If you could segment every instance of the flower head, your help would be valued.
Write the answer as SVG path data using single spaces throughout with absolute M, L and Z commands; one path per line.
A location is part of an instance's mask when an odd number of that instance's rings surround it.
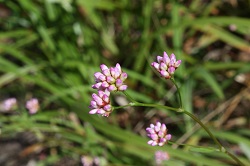
M 38 111 L 40 107 L 38 99 L 34 98 L 31 99 L 26 102 L 26 107 L 29 111 L 30 114 L 34 114 Z
M 119 63 L 117 63 L 115 67 L 111 67 L 109 68 L 105 65 L 104 64 L 100 65 L 101 72 L 96 72 L 94 75 L 96 83 L 93 86 L 92 84 L 92 88 L 100 90 L 104 90 L 106 89 L 109 91 L 123 91 L 127 89 L 127 85 L 125 85 L 122 83 L 126 80 L 127 76 L 127 73 L 123 72 Z
M 147 134 L 147 136 L 151 138 L 153 140 L 148 141 L 148 144 L 154 146 L 158 145 L 159 146 L 163 146 L 166 142 L 167 144 L 167 141 L 171 139 L 171 134 L 167 134 L 168 129 L 167 128 L 165 124 L 161 124 L 160 122 L 157 122 L 156 125 L 152 124 L 150 124 L 150 127 L 146 128 Z
M 98 157 L 93 157 L 95 158 L 88 156 L 82 156 L 81 159 L 82 166 L 99 166 L 100 164 L 100 158 Z
M 170 79 L 174 73 L 176 69 L 180 66 L 181 62 L 181 60 L 176 61 L 176 58 L 174 54 L 172 53 L 169 57 L 165 51 L 162 57 L 161 56 L 157 56 L 157 62 L 155 62 L 151 63 L 151 67 L 152 66 L 159 72 L 161 76 L 167 79 Z
M 109 97 L 110 93 L 108 90 L 103 91 L 99 89 L 98 94 L 93 93 L 92 96 L 92 100 L 89 107 L 90 108 L 92 109 L 90 110 L 89 114 L 102 114 L 100 115 L 104 116 L 108 117 L 109 115 L 112 111 L 112 106 L 111 106 Z
M 169 160 L 169 154 L 167 152 L 163 151 L 156 151 L 155 154 L 155 160 L 157 165 L 161 165 L 164 160 Z
M 9 98 L 5 100 L 4 100 L 2 104 L 2 107 L 3 111 L 8 111 L 12 110 L 17 106 L 17 102 L 16 98 Z

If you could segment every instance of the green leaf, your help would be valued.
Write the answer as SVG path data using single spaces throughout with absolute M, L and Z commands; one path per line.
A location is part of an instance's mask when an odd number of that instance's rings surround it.
M 210 26 L 212 25 L 207 26 L 201 25 L 197 25 L 194 27 L 206 33 L 212 34 L 214 36 L 230 45 L 239 49 L 243 51 L 250 52 L 250 46 L 248 42 L 247 42 L 243 39 L 221 28 L 216 26 Z
M 220 151 L 218 149 L 211 147 L 191 147 L 190 146 L 189 151 L 195 152 L 206 153 L 211 153 L 216 151 Z
M 110 51 L 111 51 L 112 54 L 117 55 L 119 52 L 118 48 L 115 43 L 114 41 L 114 37 L 111 33 L 110 35 L 110 32 L 104 31 L 102 33 L 102 41 L 104 46 Z
M 14 72 L 10 72 L 6 73 L 0 77 L 0 87 L 1 87 L 11 82 L 16 79 L 29 73 L 30 72 L 34 72 L 41 69 L 42 67 L 42 65 L 36 65 L 32 66 L 26 66 L 22 68 L 20 68 Z
M 199 69 L 195 71 L 195 73 L 199 78 L 203 79 L 203 81 L 207 83 L 212 89 L 220 99 L 224 99 L 224 94 L 219 84 L 214 77 L 209 71 L 202 67 L 199 68 Z
M 239 145 L 241 150 L 242 150 L 249 160 L 250 160 L 250 146 L 247 145 L 247 144 L 240 142 Z
M 55 43 L 52 38 L 51 35 L 51 34 L 48 29 L 43 26 L 39 26 L 38 29 L 38 31 L 42 38 L 45 44 L 50 50 L 54 51 L 55 49 L 55 45 L 54 45 Z

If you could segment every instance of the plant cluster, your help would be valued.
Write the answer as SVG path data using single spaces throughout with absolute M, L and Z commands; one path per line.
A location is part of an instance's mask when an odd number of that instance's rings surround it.
M 93 114 L 100 114 L 104 116 L 108 117 L 113 110 L 115 109 L 110 102 L 110 92 L 115 91 L 125 91 L 128 87 L 124 83 L 125 79 L 128 77 L 127 73 L 123 72 L 122 71 L 120 64 L 116 64 L 116 67 L 112 67 L 109 69 L 106 65 L 102 64 L 100 67 L 103 72 L 98 72 L 94 74 L 96 82 L 91 88 L 98 89 L 98 95 L 93 94 L 91 103 L 89 108 L 93 109 L 88 113 Z M 174 84 L 179 92 L 179 88 L 175 82 L 174 78 L 174 74 L 176 70 L 181 64 L 181 60 L 176 61 L 176 56 L 172 53 L 170 58 L 165 51 L 162 56 L 157 56 L 157 62 L 153 62 L 151 65 L 157 70 L 164 79 L 170 79 Z M 212 147 L 208 147 L 209 150 L 215 151 L 219 151 L 226 154 L 234 160 L 238 165 L 245 166 L 235 155 L 231 153 L 223 146 L 206 126 L 196 116 L 182 108 L 182 102 L 181 95 L 182 94 L 178 93 L 179 97 L 180 106 L 178 108 L 174 108 L 167 106 L 162 106 L 162 108 L 174 110 L 174 111 L 184 113 L 189 116 L 195 121 L 207 132 L 210 137 L 217 145 L 218 149 Z M 160 123 L 162 122 L 158 122 L 155 125 L 150 123 L 150 127 L 146 128 L 147 135 L 151 140 L 147 143 L 152 146 L 162 146 L 166 144 L 171 138 L 171 134 L 168 134 L 168 130 L 165 124 Z M 160 107 L 156 104 L 152 104 L 142 103 L 136 101 L 130 96 L 126 93 L 123 93 L 132 101 L 128 105 L 117 107 L 120 108 L 130 106 L 143 106 Z M 159 159 L 156 158 L 156 163 L 160 162 Z M 202 149 L 207 149 L 204 147 L 196 147 Z M 160 156 L 157 153 L 156 156 Z
M 231 165 L 238 165 L 237 158 L 245 165 L 249 165 L 250 138 L 249 129 L 249 96 L 250 46 L 249 42 L 250 26 L 250 6 L 248 1 L 219 0 L 202 1 L 198 0 L 186 1 L 138 0 L 21 0 L 17 1 L 0 0 L 0 157 L 0 165 L 27 165 L 34 163 L 39 166 L 52 165 L 120 165 L 177 165 L 181 166 L 196 165 L 220 166 Z M 174 53 L 168 55 L 163 50 Z

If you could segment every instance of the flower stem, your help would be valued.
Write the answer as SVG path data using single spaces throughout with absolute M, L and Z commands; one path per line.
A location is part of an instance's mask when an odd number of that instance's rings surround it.
M 245 166 L 245 164 L 244 164 L 234 155 L 226 150 L 224 153 L 225 153 L 231 157 L 233 159 L 241 166 Z
M 186 144 L 180 144 L 175 142 L 169 141 L 168 140 L 168 144 L 173 145 L 175 144 L 181 146 L 186 146 L 194 148 L 200 148 L 205 149 L 211 151 L 221 151 L 219 149 L 212 147 L 207 147 L 194 145 Z
M 123 94 L 129 98 L 129 100 L 130 100 L 135 103 L 136 103 L 138 102 L 134 100 L 127 92 L 123 91 Z
M 179 99 L 180 108 L 183 108 L 181 95 L 180 90 L 178 86 L 173 77 L 170 79 L 172 81 L 176 88 L 178 93 Z
M 198 118 L 191 113 L 187 111 L 184 110 L 183 113 L 184 113 L 190 117 L 198 123 L 199 123 L 199 124 L 208 134 L 219 147 L 220 151 L 222 151 L 222 147 L 223 148 L 221 144 L 220 143 L 210 131 Z
M 129 105 L 117 106 L 113 106 L 113 110 L 123 108 L 131 106 L 128 104 Z
M 224 153 L 231 157 L 234 160 L 241 166 L 245 166 L 244 165 L 237 157 L 226 150 L 222 145 L 216 138 L 208 128 L 194 115 L 191 113 L 185 110 L 183 110 L 183 114 L 184 113 L 190 117 L 198 123 L 199 123 L 199 124 L 208 134 L 219 147 L 219 150 Z
M 149 107 L 153 107 L 165 109 L 174 111 L 179 112 L 180 112 L 182 111 L 178 108 L 177 108 L 166 106 L 155 104 L 150 104 L 135 102 L 137 103 L 130 103 L 131 106 L 136 106 Z

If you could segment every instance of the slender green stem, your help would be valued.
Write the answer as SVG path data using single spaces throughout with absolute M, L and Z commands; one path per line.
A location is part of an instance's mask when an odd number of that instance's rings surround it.
M 123 91 L 123 94 L 129 98 L 129 100 L 130 100 L 135 103 L 137 103 L 137 101 L 132 98 L 127 92 Z
M 223 147 L 220 143 L 210 131 L 198 118 L 191 113 L 187 111 L 183 110 L 185 111 L 182 112 L 189 116 L 198 123 L 199 123 L 199 124 L 208 134 L 219 147 L 220 151 L 222 151 Z
M 127 104 L 129 105 L 117 106 L 118 107 L 113 106 L 113 110 L 123 108 L 131 106 L 132 105 Z
M 137 103 L 130 103 L 131 106 L 135 106 L 150 107 L 154 107 L 159 108 L 166 109 L 178 112 L 179 112 L 183 111 L 178 108 L 171 107 L 155 104 L 150 104 L 135 102 Z
M 233 159 L 241 166 L 245 166 L 246 165 L 242 163 L 237 157 L 226 150 L 225 153 L 228 155 Z
M 114 107 L 114 109 L 123 108 L 129 106 L 135 106 L 150 107 L 154 107 L 159 108 L 166 109 L 178 112 L 182 112 L 183 110 L 181 109 L 167 106 L 155 104 L 150 104 L 142 103 L 138 102 L 132 98 L 129 94 L 124 91 L 123 90 L 124 95 L 125 95 L 133 102 L 129 103 L 129 105 L 117 107 Z
M 178 108 L 170 107 L 161 105 L 153 104 L 149 104 L 137 102 L 132 102 L 127 105 L 120 106 L 116 107 L 113 107 L 114 111 L 116 109 L 124 108 L 130 106 L 136 106 L 134 107 L 138 106 L 147 107 L 152 107 L 166 109 L 178 112 L 182 112 L 183 111 Z
M 168 144 L 173 145 L 175 144 L 181 146 L 187 146 L 195 148 L 199 148 L 206 149 L 212 151 L 221 151 L 219 149 L 212 147 L 207 147 L 194 145 L 186 144 L 180 144 L 175 142 L 169 141 L 168 140 Z
M 180 108 L 183 108 L 182 103 L 182 99 L 179 87 L 178 86 L 173 77 L 170 79 L 172 81 L 176 88 L 178 93 L 179 99 Z
M 198 118 L 191 113 L 185 110 L 183 110 L 183 114 L 184 113 L 189 116 L 198 123 L 199 123 L 199 124 L 208 134 L 219 147 L 220 151 L 227 154 L 228 155 L 234 160 L 241 166 L 245 166 L 244 165 L 237 157 L 226 150 L 222 145 L 211 132 Z

